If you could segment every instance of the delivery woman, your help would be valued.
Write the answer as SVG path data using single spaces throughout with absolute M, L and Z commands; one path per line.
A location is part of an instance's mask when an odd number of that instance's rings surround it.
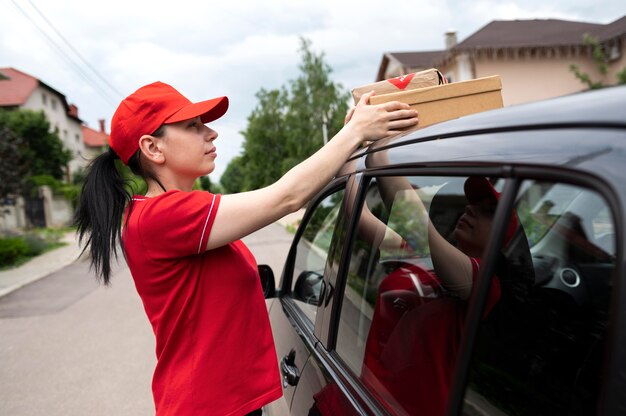
M 191 190 L 197 178 L 211 173 L 215 168 L 217 132 L 205 125 L 225 115 L 229 104 L 226 96 L 193 103 L 171 86 L 158 81 L 140 88 L 121 102 L 112 119 L 110 149 L 92 162 L 83 186 L 76 218 L 79 233 L 98 277 L 108 284 L 111 276 L 110 262 L 119 241 L 156 338 L 157 363 L 152 385 L 157 415 L 245 415 L 280 397 L 282 392 L 271 331 L 254 258 L 240 239 L 300 208 L 331 179 L 346 160 L 363 142 L 381 139 L 417 123 L 417 114 L 405 104 L 394 102 L 374 106 L 368 104 L 370 93 L 360 100 L 350 120 L 327 145 L 288 172 L 274 184 L 258 190 L 230 195 Z M 146 181 L 148 187 L 145 195 L 130 195 L 114 164 L 118 158 Z

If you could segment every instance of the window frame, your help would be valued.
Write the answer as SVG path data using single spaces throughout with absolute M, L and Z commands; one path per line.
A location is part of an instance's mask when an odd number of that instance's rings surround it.
M 304 215 L 293 239 L 283 270 L 279 291 L 277 296 L 280 300 L 282 307 L 290 311 L 289 316 L 297 321 L 297 326 L 307 333 L 307 337 L 317 340 L 316 331 L 316 323 L 320 320 L 324 312 L 323 302 L 317 309 L 315 320 L 313 323 L 290 295 L 292 291 L 292 285 L 298 246 L 306 228 L 309 224 L 312 217 L 321 202 L 329 196 L 342 190 L 344 191 L 344 197 L 341 202 L 338 215 L 338 219 L 345 214 L 345 195 L 347 178 L 340 178 L 333 181 L 322 190 L 308 205 Z M 333 243 L 341 234 L 336 233 L 336 223 L 333 232 Z M 324 279 L 324 283 L 326 280 L 326 274 L 328 262 L 328 257 L 325 262 Z M 326 296 L 325 289 L 319 294 L 322 299 Z

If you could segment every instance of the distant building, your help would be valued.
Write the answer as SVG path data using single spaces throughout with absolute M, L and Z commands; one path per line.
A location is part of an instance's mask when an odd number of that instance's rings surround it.
M 13 68 L 0 68 L 0 107 L 8 109 L 22 108 L 37 111 L 43 111 L 49 122 L 52 129 L 56 130 L 66 149 L 72 152 L 73 158 L 67 167 L 67 180 L 71 180 L 71 175 L 79 169 L 85 167 L 87 162 L 85 156 L 89 147 L 83 140 L 83 124 L 78 115 L 78 107 L 68 103 L 64 94 L 53 88 L 37 78 Z
M 89 161 L 104 151 L 108 144 L 108 136 L 105 131 L 104 120 L 100 120 L 100 131 L 88 127 L 79 119 L 77 106 L 68 103 L 64 95 L 35 77 L 13 68 L 0 68 L 0 108 L 11 109 L 26 109 L 43 112 L 50 123 L 51 129 L 56 130 L 65 148 L 72 152 L 73 158 L 66 168 L 66 181 L 71 181 L 73 174 L 86 166 Z M 32 227 L 57 227 L 69 225 L 72 220 L 73 206 L 60 195 L 54 195 L 48 187 L 41 187 L 37 197 L 16 196 L 0 202 L 0 230 L 22 229 Z
M 446 49 L 437 51 L 391 52 L 383 54 L 376 81 L 429 68 L 437 68 L 452 82 L 500 74 L 503 84 L 502 94 L 505 106 L 563 95 L 583 90 L 587 87 L 579 81 L 570 70 L 570 64 L 576 64 L 595 81 L 601 81 L 607 85 L 617 84 L 617 72 L 626 67 L 626 16 L 608 24 L 596 24 L 552 19 L 536 20 L 494 21 L 488 24 L 458 44 L 455 31 L 446 32 Z M 589 47 L 582 42 L 585 33 L 597 38 L 608 55 L 608 72 L 605 76 L 598 72 Z
M 99 130 L 94 130 L 83 124 L 82 127 L 83 142 L 85 147 L 85 151 L 84 158 L 89 161 L 107 150 L 109 136 L 106 132 L 105 125 L 105 119 L 99 120 L 100 128 Z

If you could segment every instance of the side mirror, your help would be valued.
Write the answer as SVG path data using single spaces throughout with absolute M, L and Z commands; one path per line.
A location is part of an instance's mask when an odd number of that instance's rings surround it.
M 258 270 L 263 291 L 264 296 L 267 300 L 267 298 L 271 298 L 275 296 L 275 283 L 274 274 L 270 266 L 262 264 L 263 265 L 258 265 Z
M 297 278 L 293 294 L 294 298 L 303 302 L 319 306 L 320 300 L 320 295 L 323 279 L 323 275 L 314 271 L 303 271 Z

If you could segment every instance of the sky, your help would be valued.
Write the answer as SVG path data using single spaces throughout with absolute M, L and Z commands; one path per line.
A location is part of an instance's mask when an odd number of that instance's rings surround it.
M 216 170 L 210 177 L 217 182 L 231 158 L 240 153 L 248 116 L 257 104 L 255 94 L 262 88 L 271 89 L 286 85 L 298 76 L 300 37 L 310 39 L 314 52 L 323 54 L 332 69 L 331 78 L 348 90 L 374 81 L 384 52 L 444 50 L 444 33 L 454 29 L 460 42 L 493 20 L 538 19 L 557 19 L 606 24 L 626 15 L 625 0 L 523 0 L 416 0 L 408 2 L 333 0 L 210 1 L 115 0 L 100 1 L 70 0 L 0 0 L 0 67 L 12 67 L 34 76 L 65 95 L 68 101 L 78 106 L 80 118 L 90 127 L 99 129 L 99 119 L 105 119 L 107 127 L 120 100 L 141 86 L 158 80 L 172 85 L 194 102 L 224 95 L 230 98 L 230 108 L 226 116 L 210 125 L 218 132 Z

